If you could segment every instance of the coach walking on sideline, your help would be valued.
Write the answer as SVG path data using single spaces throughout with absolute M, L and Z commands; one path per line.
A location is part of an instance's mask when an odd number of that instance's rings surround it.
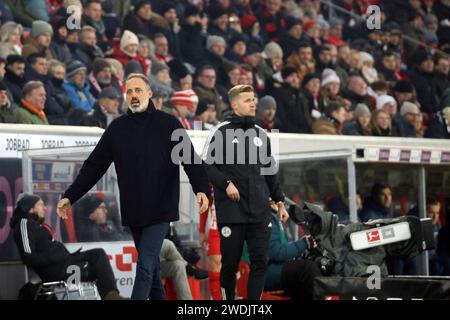
M 255 124 L 255 118 L 256 107 L 253 87 L 248 85 L 239 85 L 232 88 L 229 92 L 229 99 L 233 112 L 224 122 L 213 128 L 207 140 L 203 154 L 209 179 L 213 182 L 217 220 L 221 238 L 222 267 L 220 281 L 224 297 L 228 300 L 235 300 L 235 289 L 236 275 L 245 240 L 248 246 L 250 258 L 250 273 L 248 281 L 248 299 L 259 300 L 263 290 L 268 260 L 268 251 L 271 232 L 271 224 L 270 197 L 278 204 L 278 218 L 284 222 L 289 218 L 284 205 L 284 196 L 280 187 L 276 173 L 273 167 L 274 160 L 271 154 L 270 140 L 264 130 Z
M 178 120 L 173 116 L 155 109 L 151 100 L 152 94 L 148 80 L 144 75 L 135 73 L 129 75 L 126 81 L 126 100 L 128 107 L 127 113 L 113 121 L 103 134 L 96 147 L 84 163 L 76 179 L 66 191 L 58 204 L 57 211 L 59 216 L 65 220 L 67 214 L 66 210 L 92 188 L 104 174 L 113 161 L 117 174 L 120 193 L 122 224 L 130 227 L 138 254 L 136 275 L 131 299 L 165 299 L 165 293 L 161 283 L 159 261 L 159 256 L 163 240 L 168 231 L 170 222 L 179 220 L 179 164 L 171 159 L 171 152 L 177 144 L 171 140 L 174 131 L 190 149 L 191 160 L 183 158 L 182 162 L 203 213 L 208 207 L 208 197 L 209 193 L 207 175 L 202 161 L 196 154 L 186 132 Z

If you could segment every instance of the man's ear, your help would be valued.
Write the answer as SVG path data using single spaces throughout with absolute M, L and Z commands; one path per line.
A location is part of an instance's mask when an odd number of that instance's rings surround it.
M 151 89 L 149 87 L 149 99 L 151 99 L 153 95 L 153 93 Z

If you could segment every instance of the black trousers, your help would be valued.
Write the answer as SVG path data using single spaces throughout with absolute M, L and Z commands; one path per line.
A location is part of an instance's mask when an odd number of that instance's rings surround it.
M 226 300 L 235 300 L 235 294 L 236 276 L 243 249 L 244 241 L 247 243 L 250 260 L 250 272 L 247 286 L 248 290 L 248 300 L 260 300 L 264 285 L 268 261 L 268 253 L 271 230 L 271 226 L 268 221 L 262 223 L 223 224 L 218 225 L 221 238 L 221 243 L 222 265 L 220 275 L 220 280 L 221 286 L 225 291 L 225 296 Z
M 92 250 L 82 251 L 72 255 L 68 264 L 67 267 L 71 265 L 79 265 L 81 272 L 81 281 L 97 281 L 97 285 L 99 293 L 102 299 L 109 292 L 114 290 L 118 291 L 114 275 L 108 257 L 103 249 L 90 249 Z M 71 276 L 65 273 L 65 279 Z
M 315 277 L 322 276 L 319 266 L 314 262 L 310 260 L 295 260 L 293 261 L 289 261 L 284 264 L 281 275 L 281 284 L 287 295 L 288 295 L 294 300 L 313 300 L 313 282 Z

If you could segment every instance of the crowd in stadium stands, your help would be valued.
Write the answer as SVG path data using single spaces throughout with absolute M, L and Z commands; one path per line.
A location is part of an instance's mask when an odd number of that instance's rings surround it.
M 129 73 L 140 72 L 148 76 L 154 93 L 153 100 L 157 108 L 175 115 L 186 129 L 209 129 L 230 114 L 227 92 L 235 84 L 252 84 L 258 94 L 257 121 L 266 131 L 277 129 L 281 132 L 374 136 L 450 138 L 450 0 L 333 0 L 334 4 L 348 11 L 337 10 L 317 0 L 127 0 L 123 1 L 101 0 L 0 0 L 0 123 L 14 123 L 97 126 L 104 128 L 115 118 L 127 111 L 124 102 L 124 81 Z M 371 28 L 369 5 L 379 5 L 381 28 Z

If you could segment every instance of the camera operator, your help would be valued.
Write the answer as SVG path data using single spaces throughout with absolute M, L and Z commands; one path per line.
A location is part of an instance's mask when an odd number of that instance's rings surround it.
M 302 259 L 304 252 L 308 249 L 315 246 L 310 235 L 304 237 L 297 241 L 288 241 L 287 236 L 280 221 L 276 217 L 277 206 L 272 205 L 272 223 L 269 253 L 269 262 L 265 284 L 265 290 L 269 291 L 282 290 L 293 300 L 312 300 L 313 296 L 313 282 L 315 277 L 322 276 L 319 266 L 314 262 L 310 260 Z

